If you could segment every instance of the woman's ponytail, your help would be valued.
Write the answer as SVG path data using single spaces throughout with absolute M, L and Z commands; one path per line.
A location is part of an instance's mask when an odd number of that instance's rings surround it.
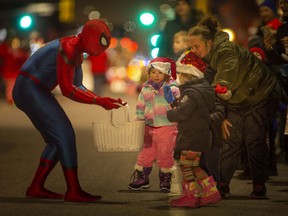
M 193 27 L 189 30 L 189 36 L 196 35 L 202 35 L 203 39 L 206 40 L 211 40 L 213 41 L 215 34 L 218 32 L 219 26 L 218 20 L 214 17 L 210 16 L 203 19 L 199 22 L 197 26 Z

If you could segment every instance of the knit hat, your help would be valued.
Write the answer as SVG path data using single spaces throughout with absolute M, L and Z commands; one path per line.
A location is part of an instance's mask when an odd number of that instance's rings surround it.
M 260 7 L 265 6 L 269 8 L 276 14 L 277 14 L 277 8 L 276 1 L 274 0 L 257 0 L 257 2 L 259 6 Z
M 190 74 L 194 76 L 199 78 L 203 78 L 204 77 L 204 73 L 206 69 L 207 64 L 200 58 L 197 56 L 191 51 L 190 51 L 181 55 L 179 59 L 177 60 L 176 64 L 176 68 L 177 72 L 182 73 Z
M 262 56 L 262 61 L 266 61 L 266 57 L 265 53 L 261 48 L 257 47 L 253 47 L 248 50 L 252 53 L 254 53 L 255 52 L 260 54 L 261 58 Z
M 192 2 L 189 0 L 177 0 L 177 2 L 182 1 L 186 2 L 187 4 L 192 5 Z
M 151 68 L 154 68 L 165 74 L 172 76 L 174 80 L 175 79 L 176 81 L 176 65 L 174 61 L 172 59 L 163 57 L 157 57 L 153 59 L 152 59 L 147 66 L 146 69 L 149 72 Z

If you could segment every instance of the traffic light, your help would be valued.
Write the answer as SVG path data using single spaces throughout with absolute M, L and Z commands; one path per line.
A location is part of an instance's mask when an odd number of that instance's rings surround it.
M 158 44 L 158 40 L 160 36 L 160 34 L 155 34 L 151 36 L 150 41 L 153 47 L 156 47 Z
M 159 52 L 159 48 L 158 45 L 159 47 L 158 41 L 160 37 L 160 34 L 153 34 L 150 39 L 150 42 L 153 48 L 152 49 L 150 54 L 153 58 L 157 57 Z
M 31 16 L 29 15 L 23 15 L 21 18 L 20 16 L 19 23 L 20 28 L 25 29 L 27 29 L 31 27 L 33 23 L 33 20 Z
M 152 49 L 150 55 L 151 53 L 152 58 L 156 58 L 158 55 L 159 51 L 159 47 L 156 47 Z
M 152 13 L 148 12 L 144 12 L 140 14 L 139 18 L 142 25 L 146 26 L 150 26 L 154 23 L 155 19 L 155 17 Z

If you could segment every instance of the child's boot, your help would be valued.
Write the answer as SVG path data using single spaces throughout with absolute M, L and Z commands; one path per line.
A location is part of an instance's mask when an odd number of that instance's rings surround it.
M 200 199 L 199 200 L 201 190 L 197 182 L 195 181 L 193 182 L 188 182 L 182 183 L 183 192 L 181 197 L 170 201 L 170 205 L 176 207 L 188 207 L 195 208 L 199 207 Z
M 205 205 L 219 202 L 221 199 L 221 195 L 218 190 L 217 187 L 216 183 L 213 178 L 214 177 L 210 176 L 202 180 L 198 180 L 198 184 L 200 185 L 202 189 L 202 193 L 200 199 L 200 206 L 204 206 Z
M 172 175 L 171 169 L 169 169 L 161 168 L 159 171 L 160 188 L 160 191 L 165 193 L 170 192 L 171 184 L 171 180 L 173 173 Z
M 149 181 L 149 176 L 152 170 L 152 167 L 143 167 L 136 165 L 135 170 L 131 177 L 132 180 L 128 187 L 129 189 L 134 190 L 148 189 L 150 188 Z

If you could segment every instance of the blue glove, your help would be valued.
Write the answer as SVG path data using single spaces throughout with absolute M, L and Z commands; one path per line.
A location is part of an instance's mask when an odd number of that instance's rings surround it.
M 164 87 L 164 96 L 166 100 L 169 104 L 172 104 L 175 100 L 175 99 L 172 93 L 170 86 L 166 85 Z

